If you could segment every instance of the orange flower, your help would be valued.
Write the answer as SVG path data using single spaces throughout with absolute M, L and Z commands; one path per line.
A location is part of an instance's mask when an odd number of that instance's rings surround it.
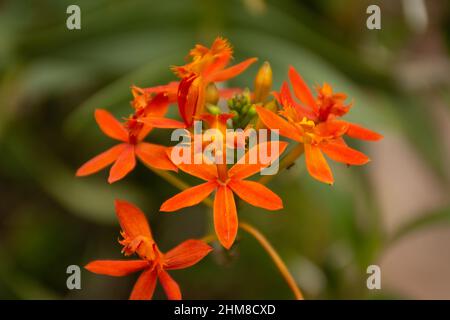
M 323 152 L 333 160 L 350 165 L 362 165 L 368 162 L 369 158 L 360 152 L 347 146 L 343 139 L 344 135 L 355 138 L 374 141 L 383 138 L 379 134 L 338 118 L 348 112 L 350 106 L 344 104 L 346 97 L 343 93 L 333 94 L 331 87 L 327 84 L 318 89 L 318 95 L 316 100 L 307 86 L 295 69 L 291 67 L 289 71 L 289 76 L 294 88 L 294 92 L 300 103 L 296 102 L 291 95 L 287 83 L 283 84 L 280 93 L 274 93 L 284 108 L 279 112 L 282 117 L 262 107 L 256 107 L 260 119 L 269 129 L 279 129 L 280 134 L 291 139 L 304 144 L 307 169 L 312 176 L 320 181 L 331 184 L 334 182 L 332 173 L 322 153 Z
M 153 87 L 143 88 L 141 89 L 143 93 L 148 94 L 153 94 L 164 93 L 168 96 L 169 103 L 173 103 L 177 101 L 177 94 L 178 90 L 179 82 L 175 81 L 172 81 L 165 85 L 161 85 Z
M 102 109 L 95 110 L 95 119 L 101 130 L 108 136 L 121 142 L 104 152 L 88 161 L 77 170 L 76 176 L 84 176 L 92 174 L 100 170 L 113 163 L 109 175 L 108 182 L 112 183 L 121 179 L 134 169 L 136 162 L 135 158 L 136 156 L 145 164 L 152 167 L 163 170 L 177 170 L 176 166 L 171 162 L 167 155 L 165 146 L 143 142 L 143 139 L 149 134 L 153 127 L 166 128 L 173 128 L 184 127 L 183 123 L 162 117 L 167 110 L 168 104 L 168 96 L 164 93 L 160 93 L 150 99 L 142 89 L 134 87 L 132 90 L 135 98 L 132 104 L 136 111 L 134 115 L 124 123 L 120 122 L 107 111 Z
M 205 101 L 205 89 L 210 82 L 222 82 L 234 77 L 246 70 L 249 66 L 257 60 L 256 58 L 251 58 L 229 68 L 225 68 L 232 58 L 233 51 L 228 41 L 219 37 L 215 39 L 210 49 L 201 45 L 197 45 L 190 51 L 189 55 L 193 61 L 183 66 L 173 67 L 174 72 L 182 79 L 179 85 L 178 92 L 178 102 L 180 114 L 188 127 L 192 124 L 194 116 L 198 116 L 202 114 Z
M 142 271 L 130 295 L 130 299 L 135 300 L 148 300 L 152 298 L 158 278 L 168 298 L 172 300 L 177 300 L 181 299 L 181 292 L 179 286 L 172 277 L 168 274 L 167 270 L 183 269 L 192 266 L 204 258 L 212 249 L 209 245 L 199 240 L 187 240 L 166 253 L 161 253 L 153 239 L 149 225 L 143 212 L 138 208 L 124 201 L 116 200 L 115 205 L 118 218 L 123 231 L 121 233 L 124 239 L 119 241 L 124 247 L 122 251 L 126 256 L 136 253 L 140 258 L 139 260 L 95 260 L 84 267 L 94 273 L 113 276 L 124 276 L 135 272 Z
M 295 110 L 297 117 L 301 119 L 305 117 L 318 123 L 344 116 L 350 109 L 352 105 L 345 105 L 344 103 L 347 97 L 344 93 L 333 93 L 332 88 L 329 84 L 325 83 L 322 87 L 317 88 L 317 96 L 316 100 L 307 85 L 295 69 L 291 66 L 288 73 L 293 89 L 295 97 L 301 102 L 296 102 L 292 97 L 287 82 L 283 83 L 280 93 L 275 93 L 277 99 L 283 107 L 288 106 Z M 347 126 L 346 135 L 353 138 L 370 141 L 377 141 L 381 139 L 382 135 L 358 125 L 345 121 Z M 345 122 L 342 120 L 341 125 Z
M 258 157 L 258 161 L 254 164 L 249 164 L 249 159 L 255 156 L 260 148 L 268 148 L 265 150 L 271 150 L 271 142 L 266 142 L 258 145 L 249 150 L 241 160 L 228 170 L 226 164 L 213 164 L 203 163 L 197 164 L 192 160 L 190 165 L 182 163 L 177 166 L 185 172 L 206 181 L 205 183 L 199 185 L 185 190 L 164 202 L 159 210 L 169 212 L 178 210 L 185 207 L 196 205 L 206 198 L 214 191 L 216 191 L 214 202 L 214 225 L 217 236 L 221 244 L 228 249 L 233 245 L 236 237 L 238 226 L 238 218 L 233 193 L 237 194 L 241 199 L 254 206 L 264 208 L 270 210 L 278 210 L 283 208 L 282 200 L 274 193 L 262 184 L 252 181 L 244 180 L 269 165 L 269 163 L 263 164 Z M 280 142 L 280 147 L 279 152 L 275 155 L 270 155 L 271 159 L 277 159 L 287 146 L 286 142 Z

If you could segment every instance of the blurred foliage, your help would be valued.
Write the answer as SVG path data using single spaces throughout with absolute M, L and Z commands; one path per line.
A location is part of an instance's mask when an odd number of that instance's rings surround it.
M 437 54 L 448 60 L 450 18 L 438 8 L 449 8 L 446 0 L 427 1 L 433 16 L 430 35 L 415 34 L 402 17 L 401 1 L 370 1 L 381 5 L 383 14 L 383 31 L 368 31 L 365 26 L 367 1 L 217 0 L 152 1 L 86 0 L 13 0 L 0 3 L 0 201 L 0 298 L 126 298 L 134 278 L 130 277 L 118 279 L 83 273 L 82 291 L 66 290 L 66 267 L 71 264 L 84 264 L 95 258 L 119 258 L 118 228 L 113 209 L 113 199 L 117 197 L 134 202 L 146 212 L 162 249 L 168 249 L 185 238 L 203 236 L 210 228 L 210 211 L 202 205 L 172 214 L 158 214 L 159 203 L 177 191 L 141 165 L 124 181 L 111 186 L 105 182 L 106 172 L 82 179 L 74 179 L 77 166 L 111 144 L 98 130 L 93 119 L 94 108 L 107 108 L 118 116 L 129 114 L 130 85 L 151 86 L 175 79 L 168 67 L 173 64 L 181 64 L 190 47 L 199 42 L 209 43 L 217 35 L 228 37 L 235 48 L 236 62 L 252 55 L 271 62 L 276 89 L 285 78 L 288 65 L 294 65 L 309 83 L 329 82 L 339 91 L 344 91 L 357 102 L 349 118 L 388 135 L 393 132 L 405 135 L 447 190 L 450 176 L 441 145 L 445 137 L 437 130 L 429 104 L 438 100 L 449 106 L 449 82 L 429 80 L 426 87 L 402 74 L 402 65 L 411 70 L 415 66 L 408 53 L 415 53 L 415 43 L 434 35 L 443 40 L 444 46 L 439 52 L 421 52 L 422 56 Z M 409 224 L 388 238 L 382 226 L 380 209 L 365 168 L 336 169 L 340 181 L 332 188 L 314 181 L 306 174 L 301 161 L 272 182 L 271 187 L 284 198 L 285 210 L 271 214 L 245 205 L 240 209 L 240 217 L 259 226 L 284 258 L 308 298 L 366 298 L 371 296 L 365 285 L 366 270 L 390 244 L 427 225 L 449 221 L 450 209 L 446 207 Z M 196 268 L 175 272 L 186 298 L 292 298 L 289 291 L 265 252 L 247 234 L 239 234 L 239 243 L 229 253 L 219 249 Z M 82 9 L 82 30 L 66 30 L 66 7 L 77 3 Z M 228 85 L 250 85 L 258 67 L 254 66 Z M 151 138 L 160 143 L 167 141 L 167 132 L 156 129 Z

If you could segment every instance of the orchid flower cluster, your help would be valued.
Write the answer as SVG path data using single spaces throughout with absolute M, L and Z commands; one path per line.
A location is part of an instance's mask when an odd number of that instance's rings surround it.
M 108 111 L 100 109 L 95 110 L 95 119 L 102 132 L 119 143 L 87 162 L 78 169 L 76 176 L 86 176 L 97 172 L 112 164 L 107 182 L 113 183 L 122 179 L 136 167 L 136 158 L 153 171 L 183 190 L 161 204 L 160 211 L 171 212 L 203 202 L 212 207 L 215 235 L 209 241 L 217 240 L 226 249 L 233 247 L 239 227 L 254 235 L 271 256 L 297 297 L 302 295 L 282 261 L 265 238 L 256 228 L 238 221 L 236 199 L 267 210 L 283 209 L 282 199 L 264 185 L 264 180 L 248 180 L 279 159 L 279 169 L 287 168 L 304 153 L 307 171 L 314 179 L 333 185 L 334 179 L 324 155 L 335 161 L 349 165 L 364 165 L 370 160 L 367 156 L 347 145 L 344 138 L 348 137 L 376 142 L 382 135 L 342 119 L 349 111 L 352 105 L 346 103 L 347 96 L 342 93 L 335 93 L 327 82 L 316 88 L 315 96 L 297 71 L 291 66 L 287 74 L 291 84 L 284 82 L 279 91 L 272 91 L 272 71 L 269 62 L 263 63 L 256 75 L 253 90 L 238 88 L 224 88 L 219 84 L 237 76 L 258 60 L 254 57 L 229 67 L 233 52 L 228 40 L 218 37 L 209 48 L 199 44 L 189 51 L 188 63 L 171 69 L 179 79 L 162 86 L 143 88 L 131 87 L 133 113 L 123 121 L 119 121 Z M 120 242 L 124 256 L 136 255 L 140 259 L 118 261 L 112 260 L 97 260 L 86 265 L 86 269 L 94 273 L 120 277 L 141 271 L 129 299 L 151 299 L 158 279 L 169 299 L 182 299 L 180 288 L 167 271 L 189 267 L 203 259 L 213 248 L 206 243 L 207 236 L 202 240 L 193 239 L 187 240 L 166 253 L 161 252 L 156 244 L 144 213 L 134 205 L 122 200 L 116 200 L 115 209 L 122 230 Z M 177 129 L 193 135 L 198 144 L 190 140 L 182 146 L 159 145 L 145 141 L 154 129 Z M 228 134 L 229 128 L 243 132 L 252 129 L 269 131 L 270 140 L 259 137 L 251 144 L 249 135 Z M 190 187 L 176 175 L 181 171 L 204 181 L 196 186 Z M 180 120 L 165 117 L 171 105 L 178 105 Z M 205 129 L 216 129 L 219 134 L 212 137 L 193 129 L 198 124 Z M 211 142 L 221 142 L 211 150 L 212 157 L 206 157 L 202 147 Z M 234 154 L 235 163 L 228 162 L 228 149 L 240 151 L 240 157 Z M 263 161 L 260 151 L 270 149 L 269 161 Z M 182 152 L 186 161 L 180 161 L 173 156 Z M 288 140 L 278 142 L 278 134 Z M 209 198 L 214 192 L 214 201 Z

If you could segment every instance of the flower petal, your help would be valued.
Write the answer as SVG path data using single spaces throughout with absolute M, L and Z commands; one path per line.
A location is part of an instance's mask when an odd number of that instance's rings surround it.
M 181 300 L 182 297 L 180 289 L 178 285 L 172 277 L 164 270 L 160 270 L 158 273 L 158 277 L 161 284 L 165 292 L 168 299 L 171 300 Z
M 291 107 L 296 111 L 296 115 L 295 120 L 300 121 L 305 117 L 314 121 L 317 117 L 317 115 L 314 111 L 311 106 L 305 106 L 298 103 L 293 99 L 287 82 L 283 82 L 280 92 L 277 96 L 276 94 L 277 99 L 280 103 L 285 109 Z
M 120 141 L 127 142 L 128 140 L 128 133 L 124 126 L 109 112 L 103 109 L 95 109 L 95 118 L 97 123 L 102 131 L 108 136 L 112 138 Z
M 140 275 L 137 281 L 134 286 L 131 294 L 129 300 L 149 300 L 152 298 L 156 285 L 157 275 L 157 271 L 152 269 L 147 269 Z
M 296 127 L 284 119 L 279 116 L 275 113 L 264 108 L 260 106 L 256 106 L 256 110 L 260 119 L 268 128 L 273 130 L 278 128 L 280 135 L 281 135 L 291 139 L 295 141 L 301 141 L 301 135 Z
M 149 116 L 162 117 L 166 114 L 168 109 L 169 103 L 169 98 L 167 93 L 165 92 L 161 92 L 159 93 L 158 93 L 152 98 L 150 102 L 146 107 L 145 111 L 145 115 Z
M 310 107 L 315 111 L 317 111 L 318 107 L 312 94 L 306 83 L 294 68 L 294 67 L 290 66 L 288 73 L 293 89 L 295 96 L 304 104 Z
M 167 200 L 160 206 L 160 211 L 167 212 L 171 212 L 179 210 L 179 209 L 195 205 L 199 203 L 207 197 L 213 192 L 217 185 L 215 181 L 210 181 L 187 189 Z
M 185 241 L 168 252 L 164 255 L 164 259 L 165 269 L 170 270 L 177 269 L 181 269 L 189 267 L 195 264 L 201 260 L 211 251 L 212 251 L 212 247 L 200 240 L 195 240 L 191 239 L 186 241 Z
M 315 126 L 314 131 L 315 134 L 328 139 L 341 137 L 345 134 L 349 127 L 347 122 L 340 120 L 333 120 L 329 119 L 329 120 L 322 122 Z
M 142 143 L 137 144 L 135 148 L 135 152 L 138 158 L 145 164 L 151 167 L 162 170 L 168 170 L 177 171 L 177 167 L 172 163 L 167 154 L 167 147 L 159 145 L 144 142 L 140 142 Z
M 117 159 L 110 171 L 108 181 L 110 184 L 115 182 L 121 179 L 127 175 L 130 171 L 134 169 L 136 162 L 135 158 L 134 145 L 127 145 Z
M 333 160 L 339 162 L 351 165 L 361 165 L 365 164 L 370 161 L 368 157 L 364 154 L 343 144 L 339 142 L 326 142 L 319 145 L 320 149 L 329 157 Z
M 239 180 L 231 180 L 227 185 L 243 200 L 254 206 L 264 208 L 268 210 L 278 210 L 283 208 L 283 204 L 281 198 L 269 189 L 263 185 L 259 183 L 253 181 Z
M 308 171 L 312 177 L 324 183 L 333 184 L 334 180 L 330 169 L 319 147 L 315 145 L 305 144 L 304 146 L 305 152 L 306 164 Z
M 370 130 L 355 124 L 347 122 L 349 126 L 346 135 L 352 138 L 363 140 L 372 141 L 377 141 L 382 139 L 383 137 L 382 135 Z
M 278 141 L 279 148 L 277 153 L 273 155 L 268 152 L 272 150 L 272 142 L 264 142 L 257 145 L 253 147 L 240 159 L 238 161 L 228 172 L 229 177 L 235 179 L 244 179 L 255 174 L 265 167 L 267 167 L 281 155 L 287 147 L 288 143 L 282 141 Z M 267 159 L 263 162 L 261 162 L 261 150 L 264 148 L 266 151 Z
M 197 112 L 197 108 L 203 104 L 204 94 L 205 89 L 202 78 L 193 74 L 192 76 L 186 77 L 181 80 L 178 91 L 178 102 L 179 110 L 180 114 L 187 126 L 191 126 L 194 120 L 194 116 Z
M 128 145 L 124 143 L 116 145 L 88 161 L 79 168 L 76 173 L 76 176 L 85 176 L 99 171 L 112 163 L 117 160 L 120 155 Z
M 148 261 L 142 260 L 130 260 L 126 261 L 114 260 L 97 260 L 91 262 L 84 267 L 91 272 L 98 274 L 113 276 L 124 276 L 144 269 L 149 266 Z
M 252 64 L 257 61 L 257 58 L 250 58 L 240 63 L 233 66 L 214 73 L 212 75 L 208 76 L 208 81 L 214 82 L 218 82 L 225 81 L 238 75 L 244 71 Z
M 236 208 L 233 193 L 229 187 L 225 186 L 219 186 L 217 190 L 214 202 L 214 223 L 215 231 L 217 235 L 218 239 L 223 246 L 227 249 L 231 248 L 235 240 L 237 232 L 238 226 L 238 220 Z
M 169 102 L 175 102 L 176 100 L 179 83 L 178 81 L 172 81 L 165 85 L 155 86 L 156 87 L 143 88 L 144 91 L 148 93 L 166 93 L 169 99 Z M 166 113 L 164 112 L 163 111 L 162 115 Z
M 176 120 L 167 118 L 151 116 L 147 116 L 149 117 L 142 118 L 138 121 L 142 122 L 151 127 L 158 128 L 185 128 L 186 126 L 184 123 Z
M 208 160 L 204 158 L 203 153 L 196 153 L 192 151 L 192 155 L 190 159 L 190 163 L 186 163 L 182 162 L 178 164 L 178 168 L 187 173 L 198 178 L 202 179 L 207 181 L 216 179 L 218 175 L 217 170 L 217 166 L 210 163 L 206 163 Z M 196 159 L 198 159 L 200 163 L 196 163 Z M 195 147 L 191 144 L 191 148 Z
M 127 236 L 131 238 L 135 238 L 141 236 L 151 239 L 153 239 L 152 237 L 151 230 L 145 215 L 139 208 L 128 202 L 121 200 L 115 200 L 115 210 L 121 227 Z

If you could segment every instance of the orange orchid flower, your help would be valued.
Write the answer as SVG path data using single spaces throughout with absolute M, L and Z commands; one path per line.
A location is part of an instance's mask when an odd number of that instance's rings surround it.
M 293 89 L 295 97 L 300 101 L 298 102 L 294 100 L 290 92 L 288 84 L 284 82 L 279 93 L 274 94 L 282 106 L 291 106 L 300 118 L 305 117 L 318 123 L 344 116 L 350 110 L 351 106 L 343 104 L 348 97 L 343 93 L 333 93 L 332 87 L 326 83 L 321 87 L 317 87 L 317 97 L 315 98 L 306 83 L 297 71 L 291 66 L 288 73 Z M 341 124 L 347 124 L 346 135 L 353 138 L 370 141 L 377 141 L 381 139 L 382 135 L 370 130 L 349 122 L 341 120 Z
M 136 162 L 135 158 L 136 156 L 146 165 L 159 169 L 177 171 L 176 167 L 169 159 L 166 152 L 167 147 L 159 145 L 143 142 L 143 140 L 150 132 L 154 127 L 165 128 L 175 128 L 184 127 L 183 123 L 170 119 L 161 117 L 166 113 L 168 105 L 168 96 L 164 93 L 160 93 L 152 98 L 148 97 L 145 92 L 135 86 L 132 90 L 135 98 L 132 103 L 136 111 L 134 115 L 124 123 L 119 122 L 112 114 L 105 110 L 99 108 L 95 112 L 95 119 L 101 130 L 108 136 L 121 142 L 104 152 L 88 161 L 77 170 L 76 176 L 86 176 L 97 172 L 109 165 L 114 163 L 110 171 L 108 182 L 112 183 L 121 179 L 134 169 Z
M 248 160 L 256 154 L 260 148 L 268 148 L 265 150 L 271 150 L 271 142 L 264 142 L 250 149 L 244 156 L 244 157 L 228 170 L 227 164 L 213 164 L 204 162 L 197 164 L 193 161 L 189 164 L 182 163 L 178 165 L 181 170 L 191 175 L 206 181 L 205 183 L 190 188 L 185 190 L 164 202 L 161 206 L 160 211 L 167 212 L 173 212 L 185 207 L 196 205 L 206 198 L 214 191 L 216 191 L 213 208 L 214 222 L 215 231 L 220 242 L 225 248 L 229 249 L 233 244 L 236 237 L 238 226 L 238 220 L 235 202 L 233 194 L 237 194 L 244 201 L 254 206 L 264 208 L 268 210 L 278 210 L 283 208 L 282 200 L 274 193 L 263 185 L 257 182 L 245 180 L 270 164 L 264 164 L 258 159 L 255 164 L 250 164 Z M 279 152 L 275 155 L 269 155 L 273 159 L 277 159 L 287 146 L 286 142 L 279 142 Z
M 131 255 L 135 253 L 141 258 L 137 260 L 98 260 L 91 262 L 84 267 L 93 273 L 112 276 L 124 276 L 135 272 L 142 271 L 130 295 L 130 300 L 150 300 L 152 297 L 158 280 L 159 280 L 169 300 L 180 300 L 182 296 L 179 286 L 167 271 L 187 268 L 197 263 L 205 257 L 212 249 L 211 247 L 202 241 L 193 239 L 185 241 L 171 250 L 164 254 L 159 250 L 152 236 L 151 230 L 144 214 L 140 209 L 125 201 L 115 200 L 116 213 L 122 229 L 123 240 L 118 241 L 124 246 L 122 252 L 127 256 Z
M 233 51 L 228 41 L 219 37 L 215 39 L 210 49 L 201 45 L 197 45 L 190 51 L 189 55 L 193 61 L 183 66 L 177 66 L 173 67 L 174 71 L 181 79 L 178 90 L 178 102 L 180 114 L 187 126 L 191 126 L 195 116 L 202 115 L 205 101 L 205 92 L 207 85 L 211 82 L 221 82 L 232 78 L 238 75 L 244 71 L 253 63 L 258 59 L 251 58 L 244 61 L 231 67 L 226 68 L 232 57 Z
M 300 103 L 295 101 L 291 95 L 287 83 L 283 84 L 280 93 L 275 94 L 283 109 L 279 112 L 280 116 L 273 112 L 258 106 L 255 108 L 262 122 L 270 129 L 279 129 L 280 134 L 300 143 L 304 144 L 306 164 L 309 174 L 318 180 L 330 184 L 334 183 L 334 178 L 323 153 L 335 161 L 351 165 L 364 165 L 370 160 L 366 155 L 347 146 L 343 139 L 344 135 L 364 140 L 375 141 L 382 138 L 380 134 L 337 118 L 348 112 L 350 106 L 344 105 L 346 97 L 343 93 L 333 94 L 330 86 L 326 84 L 320 89 L 316 100 L 307 86 L 295 69 L 291 67 L 289 71 L 289 76 L 294 88 L 294 92 Z

